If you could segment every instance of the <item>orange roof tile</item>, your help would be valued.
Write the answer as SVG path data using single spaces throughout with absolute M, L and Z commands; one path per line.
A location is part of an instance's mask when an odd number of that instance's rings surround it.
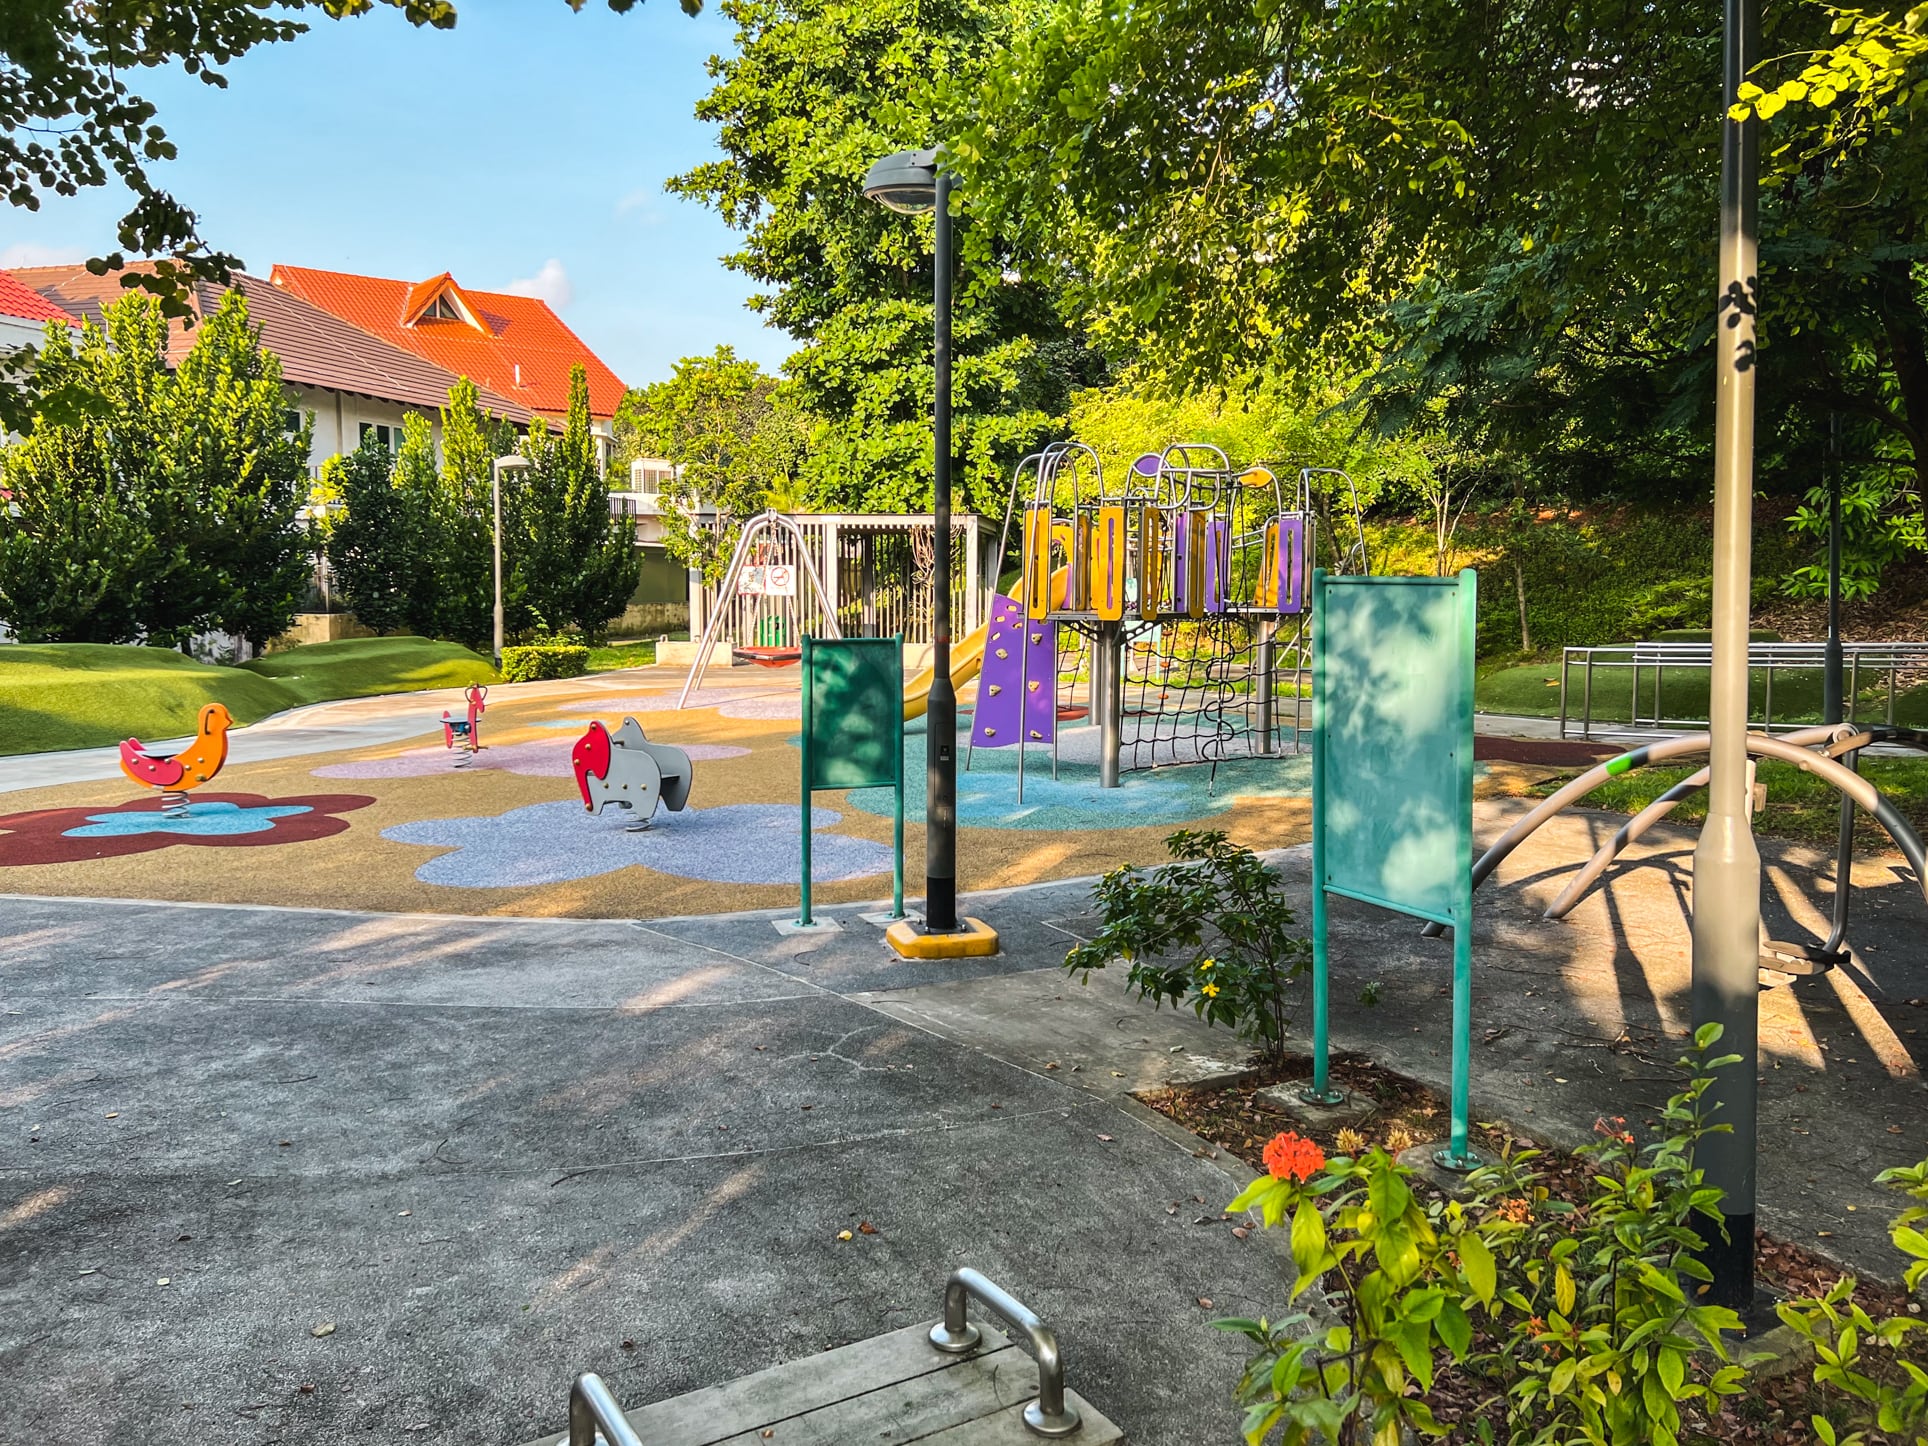
M 78 319 L 42 296 L 32 288 L 5 270 L 0 270 L 0 315 L 35 321 L 62 320 L 73 326 L 80 326 Z
M 250 322 L 259 329 L 263 346 L 280 356 L 284 381 L 382 398 L 431 412 L 444 406 L 457 375 L 414 352 L 392 345 L 335 315 L 257 277 L 236 273 L 232 284 L 248 301 Z M 19 269 L 18 279 L 30 285 L 46 304 L 66 308 L 61 313 L 100 321 L 104 308 L 128 294 L 117 271 L 98 278 L 79 265 Z M 487 411 L 518 423 L 529 422 L 532 412 L 527 402 L 505 398 L 478 380 L 479 404 Z M 208 316 L 219 306 L 223 288 L 202 281 L 191 288 L 188 301 L 198 317 Z M 183 320 L 167 329 L 167 362 L 177 366 L 196 338 Z M 152 262 L 134 262 L 126 271 L 152 270 Z
M 591 415 L 612 418 L 626 389 L 616 376 L 541 299 L 463 289 L 446 273 L 420 283 L 276 264 L 270 276 L 275 285 L 390 344 L 409 351 L 537 412 L 558 415 L 566 413 L 570 367 L 579 362 L 586 368 Z M 478 323 L 425 315 L 437 297 L 444 294 Z

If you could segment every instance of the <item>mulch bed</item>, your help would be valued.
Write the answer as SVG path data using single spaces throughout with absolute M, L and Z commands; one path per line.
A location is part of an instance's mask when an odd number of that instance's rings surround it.
M 1578 740 L 1515 738 L 1476 734 L 1474 742 L 1475 761 L 1501 761 L 1567 768 L 1584 768 L 1615 757 L 1627 749 L 1613 745 Z
M 1328 1153 L 1345 1153 L 1376 1145 L 1392 1153 L 1446 1136 L 1450 1115 L 1447 1102 L 1428 1088 L 1354 1053 L 1333 1055 L 1330 1077 L 1354 1096 L 1372 1099 L 1377 1110 L 1348 1130 L 1310 1128 L 1257 1096 L 1267 1085 L 1308 1079 L 1311 1060 L 1302 1057 L 1259 1068 L 1251 1078 L 1223 1088 L 1151 1090 L 1138 1095 L 1142 1102 L 1261 1172 L 1263 1146 L 1285 1129 L 1316 1140 Z M 1742 1446 L 1790 1446 L 1815 1440 L 1809 1417 L 1832 1406 L 1840 1423 L 1838 1399 L 1814 1386 L 1806 1366 L 1751 1384 L 1747 1392 L 1728 1400 L 1718 1419 L 1694 1421 L 1684 1440 Z M 1756 1231 L 1756 1272 L 1763 1289 L 1781 1297 L 1818 1296 L 1843 1274 L 1839 1267 L 1800 1247 Z M 1541 1145 L 1509 1129 L 1474 1123 L 1471 1132 L 1473 1146 L 1492 1159 L 1508 1146 L 1544 1150 L 1534 1165 L 1547 1189 L 1558 1198 L 1579 1203 L 1588 1196 L 1593 1168 L 1585 1158 Z M 1430 1401 L 1441 1422 L 1468 1421 L 1491 1388 L 1445 1368 L 1438 1374 Z M 1863 1283 L 1855 1297 L 1876 1319 L 1910 1309 L 1905 1293 Z M 1414 1188 L 1429 1190 L 1423 1178 L 1414 1177 Z M 1887 1442 L 1888 1437 L 1869 1435 L 1869 1442 Z

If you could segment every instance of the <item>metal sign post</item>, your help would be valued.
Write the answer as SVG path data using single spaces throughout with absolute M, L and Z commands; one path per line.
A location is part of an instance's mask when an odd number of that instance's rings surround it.
M 1313 692 L 1312 781 L 1313 1081 L 1302 1097 L 1312 1103 L 1338 1104 L 1344 1096 L 1329 1086 L 1327 896 L 1336 895 L 1439 924 L 1453 935 L 1453 1031 L 1450 1141 L 1434 1158 L 1450 1170 L 1469 1170 L 1483 1163 L 1468 1143 L 1471 1009 L 1473 710 L 1476 576 L 1470 568 L 1451 578 L 1336 576 L 1319 569 L 1312 573 Z
M 811 877 L 812 801 L 815 791 L 890 786 L 894 791 L 893 897 L 892 919 L 903 919 L 905 783 L 902 690 L 902 635 L 872 639 L 802 639 L 801 828 L 801 908 L 794 929 L 817 928 L 812 916 Z

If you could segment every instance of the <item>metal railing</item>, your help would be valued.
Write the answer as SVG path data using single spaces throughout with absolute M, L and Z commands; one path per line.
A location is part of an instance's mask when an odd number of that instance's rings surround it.
M 962 1354 L 977 1348 L 981 1333 L 967 1321 L 967 1300 L 975 1298 L 1028 1338 L 1038 1366 L 1039 1396 L 1025 1407 L 1022 1417 L 1027 1428 L 1037 1435 L 1054 1438 L 1071 1435 L 1081 1427 L 1079 1412 L 1065 1401 L 1064 1363 L 1053 1331 L 1027 1306 L 976 1270 L 967 1267 L 954 1270 L 945 1288 L 943 1320 L 928 1333 L 932 1345 L 943 1352 Z
M 1593 712 L 1596 671 L 1615 677 L 1630 674 L 1629 719 L 1601 720 L 1629 728 L 1706 728 L 1706 717 L 1668 718 L 1663 697 L 1667 672 L 1711 672 L 1712 647 L 1705 643 L 1648 642 L 1629 645 L 1563 648 L 1560 682 L 1560 737 L 1575 737 L 1572 695 L 1578 673 L 1578 737 L 1591 739 L 1595 723 Z M 1885 679 L 1883 721 L 1893 726 L 1898 688 L 1928 678 L 1928 642 L 1874 642 L 1843 644 L 1845 720 L 1855 722 L 1865 677 L 1880 687 Z M 1773 716 L 1775 677 L 1793 672 L 1821 673 L 1825 662 L 1826 644 L 1753 642 L 1749 647 L 1750 689 L 1750 725 L 1769 731 L 1805 726 L 1813 719 L 1794 719 L 1776 723 Z M 1751 707 L 1757 684 L 1760 707 Z
M 973 1297 L 1027 1337 L 1038 1366 L 1039 1395 L 1024 1407 L 1023 1424 L 1034 1434 L 1050 1438 L 1068 1437 L 1080 1430 L 1081 1418 L 1075 1406 L 1066 1401 L 1064 1363 L 1054 1332 L 1024 1303 L 974 1269 L 960 1268 L 951 1274 L 945 1288 L 942 1320 L 929 1330 L 930 1345 L 947 1354 L 966 1354 L 978 1348 L 982 1333 L 966 1319 L 968 1302 Z M 595 1373 L 584 1373 L 575 1379 L 570 1392 L 568 1436 L 556 1446 L 644 1446 L 606 1384 Z

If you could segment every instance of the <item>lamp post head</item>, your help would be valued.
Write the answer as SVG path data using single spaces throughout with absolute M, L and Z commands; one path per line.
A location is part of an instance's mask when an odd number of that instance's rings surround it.
M 901 151 L 879 160 L 870 167 L 863 181 L 864 196 L 902 214 L 915 214 L 931 210 L 936 205 L 939 150 L 931 149 Z
M 510 454 L 494 459 L 492 464 L 493 468 L 505 471 L 509 470 L 526 469 L 531 465 L 527 458 L 519 454 Z

